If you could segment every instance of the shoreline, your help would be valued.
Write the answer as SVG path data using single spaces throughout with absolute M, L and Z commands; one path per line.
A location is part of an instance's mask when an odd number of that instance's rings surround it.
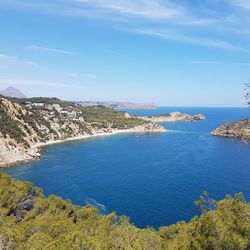
M 81 140 L 97 137 L 110 136 L 119 134 L 134 133 L 160 133 L 171 132 L 170 130 L 162 131 L 150 131 L 134 130 L 130 129 L 132 130 L 120 130 L 111 132 L 107 132 L 99 133 L 91 135 L 83 135 L 60 140 L 50 141 L 43 143 L 39 143 L 31 147 L 31 149 L 39 148 L 55 144 L 60 144 L 65 142 Z
M 105 132 L 97 133 L 90 135 L 91 134 L 76 136 L 77 137 L 72 137 L 65 139 L 58 140 L 45 142 L 46 143 L 38 143 L 31 146 L 28 150 L 26 154 L 27 158 L 25 159 L 12 162 L 4 164 L 5 165 L 0 165 L 0 171 L 4 169 L 14 167 L 18 167 L 18 165 L 26 164 L 30 162 L 42 159 L 43 157 L 40 153 L 41 149 L 44 147 L 57 144 L 60 144 L 72 141 L 77 141 L 92 138 L 96 138 L 100 137 L 116 135 L 129 133 L 147 134 L 154 133 L 163 133 L 172 132 L 172 130 L 163 129 L 159 130 L 152 130 L 132 129 L 126 129 L 122 130 L 117 130 L 110 132 Z

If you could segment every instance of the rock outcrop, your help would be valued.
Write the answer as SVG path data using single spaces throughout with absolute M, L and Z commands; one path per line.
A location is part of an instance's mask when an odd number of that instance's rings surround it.
M 155 116 L 151 116 L 141 117 L 143 119 L 147 121 L 150 121 L 156 123 L 172 122 L 181 121 L 189 121 L 204 120 L 206 119 L 204 115 L 202 114 L 198 114 L 194 116 L 189 115 L 189 114 L 178 112 L 172 112 L 172 113 L 160 115 Z
M 211 135 L 218 136 L 229 137 L 240 138 L 246 140 L 250 140 L 250 118 L 246 118 L 248 119 L 239 120 L 241 121 L 227 123 L 223 125 L 211 132 Z

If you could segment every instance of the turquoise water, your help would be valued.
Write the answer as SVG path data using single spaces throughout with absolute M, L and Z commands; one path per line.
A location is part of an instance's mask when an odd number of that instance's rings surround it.
M 157 227 L 174 223 L 180 220 L 187 220 L 199 213 L 195 206 L 194 202 L 205 189 L 211 196 L 217 199 L 223 198 L 227 194 L 234 194 L 238 192 L 244 192 L 246 199 L 250 200 L 250 147 L 239 140 L 214 137 L 209 135 L 212 130 L 224 122 L 250 116 L 250 111 L 246 109 L 234 108 L 160 108 L 156 110 L 141 110 L 131 111 L 135 114 L 148 115 L 164 113 L 172 111 L 180 111 L 194 114 L 202 112 L 208 117 L 206 121 L 170 123 L 163 124 L 166 128 L 175 130 L 177 132 L 158 134 L 126 134 L 102 137 L 50 146 L 43 149 L 42 154 L 47 157 L 42 160 L 6 170 L 11 175 L 21 180 L 27 180 L 44 189 L 46 195 L 55 194 L 67 199 L 71 199 L 74 203 L 83 205 L 89 203 L 98 207 L 103 214 L 116 210 L 119 215 L 129 216 L 134 224 L 141 227 L 150 226 Z

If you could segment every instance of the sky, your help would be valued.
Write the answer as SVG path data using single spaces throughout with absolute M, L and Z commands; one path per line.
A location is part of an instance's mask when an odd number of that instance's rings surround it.
M 22 91 L 28 96 L 54 96 L 68 100 L 77 100 L 151 102 L 161 106 L 244 106 L 244 84 L 250 80 L 250 0 L 92 0 L 0 0 L 0 90 L 10 86 L 16 87 Z

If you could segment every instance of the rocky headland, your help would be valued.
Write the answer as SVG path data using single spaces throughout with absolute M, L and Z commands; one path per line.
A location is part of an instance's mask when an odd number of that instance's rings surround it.
M 159 115 L 155 116 L 149 116 L 139 117 L 147 121 L 150 121 L 156 123 L 174 122 L 181 121 L 191 121 L 204 120 L 206 119 L 204 115 L 203 114 L 199 114 L 192 116 L 188 114 L 179 112 L 171 112 L 173 113 Z
M 130 116 L 128 113 L 120 112 L 110 108 L 100 106 L 96 107 L 83 107 L 74 103 L 63 101 L 56 98 L 27 98 L 23 99 L 0 97 L 0 167 L 6 167 L 20 162 L 24 162 L 40 158 L 40 147 L 47 145 L 72 140 L 82 139 L 90 137 L 109 135 L 120 133 L 143 132 L 167 132 L 164 128 L 158 124 L 153 122 Z
M 223 125 L 211 132 L 211 135 L 218 136 L 229 137 L 236 138 L 240 138 L 244 140 L 250 140 L 250 118 L 248 118 L 239 121 L 227 123 Z

